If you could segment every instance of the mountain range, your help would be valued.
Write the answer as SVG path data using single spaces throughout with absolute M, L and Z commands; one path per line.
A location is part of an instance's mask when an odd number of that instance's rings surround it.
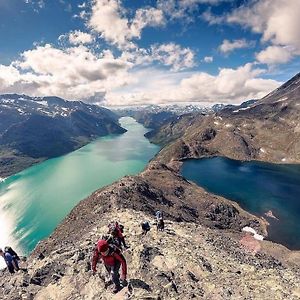
M 24 265 L 28 270 L 7 278 L 7 271 L 1 271 L 0 282 L 0 294 L 3 299 L 131 299 L 211 299 L 287 299 L 296 300 L 300 298 L 300 252 L 290 250 L 283 246 L 267 240 L 256 240 L 253 235 L 243 232 L 243 227 L 250 227 L 263 236 L 267 235 L 267 223 L 265 219 L 247 213 L 236 203 L 222 197 L 212 194 L 181 176 L 179 171 L 182 163 L 185 159 L 218 156 L 225 156 L 242 160 L 259 160 L 277 163 L 288 162 L 299 163 L 300 83 L 299 74 L 270 94 L 246 107 L 227 107 L 215 113 L 182 115 L 156 130 L 151 139 L 163 141 L 164 136 L 168 139 L 166 145 L 139 175 L 126 177 L 95 192 L 76 206 L 50 237 L 39 243 Z M 115 296 L 105 284 L 105 269 L 93 277 L 90 267 L 90 257 L 96 241 L 107 229 L 107 224 L 112 220 L 119 220 L 124 226 L 126 239 L 131 248 L 124 252 L 129 268 L 129 285 Z M 147 236 L 141 236 L 140 221 L 149 220 L 154 226 L 153 217 L 158 209 L 165 214 L 166 232 L 157 232 L 153 227 Z
M 107 109 L 94 105 L 90 105 L 80 101 L 67 101 L 57 97 L 30 97 L 25 95 L 9 94 L 0 96 L 0 176 L 5 177 L 15 173 L 35 163 L 70 152 L 86 144 L 97 137 L 106 135 L 126 132 L 127 131 L 118 124 L 118 117 L 114 113 Z

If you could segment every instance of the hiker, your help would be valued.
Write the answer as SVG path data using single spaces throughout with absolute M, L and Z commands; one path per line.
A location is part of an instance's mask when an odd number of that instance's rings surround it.
M 0 247 L 0 254 L 4 259 L 8 269 L 10 273 L 15 273 L 15 271 L 19 271 L 18 261 L 16 257 L 18 255 L 14 256 L 13 256 L 8 252 L 3 251 Z
M 108 271 L 115 286 L 112 293 L 116 293 L 122 289 L 122 287 L 126 286 L 127 284 L 126 278 L 127 274 L 127 264 L 125 259 L 121 252 L 112 248 L 106 240 L 101 240 L 98 241 L 96 248 L 95 246 L 92 262 L 92 270 L 94 275 L 96 272 L 96 265 L 100 258 L 101 258 L 107 271 Z M 120 280 L 119 270 L 122 265 L 121 283 Z
M 123 235 L 123 225 L 119 225 L 119 223 L 118 222 L 114 222 L 108 225 L 109 229 L 109 234 L 111 234 L 114 239 L 118 239 L 120 248 L 121 247 L 123 243 L 123 245 L 125 249 L 129 248 L 130 247 L 126 245 L 124 236 Z
M 9 246 L 5 246 L 4 251 L 5 252 L 9 252 L 7 253 L 11 254 L 12 257 L 18 261 L 20 260 L 20 258 L 16 252 Z
M 145 221 L 141 223 L 142 233 L 142 235 L 146 235 L 150 230 L 150 225 L 148 221 Z
M 163 213 L 161 211 L 157 211 L 156 214 L 157 229 L 158 231 L 162 231 L 164 230 L 164 226 Z

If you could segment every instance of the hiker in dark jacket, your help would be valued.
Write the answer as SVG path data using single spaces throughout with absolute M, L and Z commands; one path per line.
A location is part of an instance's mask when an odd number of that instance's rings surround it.
M 9 252 L 4 252 L 0 247 L 0 254 L 4 259 L 8 269 L 10 273 L 15 273 L 15 271 L 19 271 L 18 261 L 17 261 L 16 257 L 12 256 Z
M 157 211 L 155 215 L 156 215 L 157 229 L 159 231 L 164 231 L 164 222 L 163 213 L 161 211 Z
M 142 235 L 146 235 L 150 230 L 150 228 L 151 230 L 150 225 L 148 221 L 143 221 L 141 224 L 142 231 Z
M 96 266 L 100 258 L 101 258 L 107 271 L 109 272 L 112 280 L 115 286 L 113 292 L 116 293 L 121 290 L 121 285 L 122 282 L 122 286 L 126 286 L 127 268 L 127 264 L 125 259 L 121 252 L 110 247 L 106 240 L 99 240 L 96 247 L 95 246 L 92 262 L 92 270 L 94 275 L 96 272 Z M 120 284 L 120 276 L 119 271 L 121 266 L 122 268 L 121 283 Z
M 119 242 L 119 246 L 121 247 L 123 243 L 124 248 L 130 248 L 126 245 L 125 240 L 125 239 L 123 235 L 121 225 L 120 226 L 118 222 L 114 222 L 108 225 L 109 229 L 109 234 L 110 234 L 114 237 L 112 238 L 117 238 Z

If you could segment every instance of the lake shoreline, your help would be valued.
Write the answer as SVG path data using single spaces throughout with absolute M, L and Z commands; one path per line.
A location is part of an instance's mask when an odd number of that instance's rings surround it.
M 270 167 L 281 166 L 288 169 L 295 168 L 296 171 L 300 164 L 289 164 L 285 163 L 275 164 L 268 162 L 252 160 L 242 161 L 222 156 L 219 157 L 215 156 L 213 157 L 191 158 L 178 161 L 177 163 L 173 162 L 174 167 L 178 173 L 189 181 L 204 189 L 209 193 L 213 195 L 218 195 L 223 197 L 228 200 L 236 203 L 240 207 L 251 214 L 256 216 L 265 221 L 268 234 L 264 239 L 281 245 L 292 251 L 299 251 L 300 247 L 296 245 L 291 245 L 290 242 L 283 242 L 282 237 L 276 233 L 276 229 L 280 228 L 280 226 L 288 228 L 280 230 L 293 230 L 294 226 L 287 227 L 283 221 L 285 219 L 282 217 L 278 217 L 278 211 L 275 215 L 271 209 L 261 210 L 258 212 L 254 212 L 246 206 L 239 200 L 233 197 L 229 197 L 228 195 L 217 192 L 210 189 L 204 184 L 199 183 L 193 179 L 186 177 L 183 171 L 185 161 L 190 163 L 193 161 L 197 162 L 201 161 L 217 159 L 227 160 L 228 161 L 233 162 L 239 165 L 241 164 L 249 167 L 249 165 L 260 165 L 264 167 Z M 264 201 L 263 205 L 267 205 L 268 201 Z M 291 238 L 291 242 L 294 238 L 294 234 Z M 230 185 L 234 186 L 234 182 Z

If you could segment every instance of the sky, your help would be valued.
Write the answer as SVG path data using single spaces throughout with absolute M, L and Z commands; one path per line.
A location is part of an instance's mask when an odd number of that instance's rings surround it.
M 16 93 L 34 96 L 57 96 L 70 100 L 80 100 L 106 106 L 188 103 L 207 105 L 214 103 L 240 103 L 246 100 L 260 98 L 267 94 L 299 72 L 300 68 L 300 0 L 82 0 L 0 0 L 0 93 Z

